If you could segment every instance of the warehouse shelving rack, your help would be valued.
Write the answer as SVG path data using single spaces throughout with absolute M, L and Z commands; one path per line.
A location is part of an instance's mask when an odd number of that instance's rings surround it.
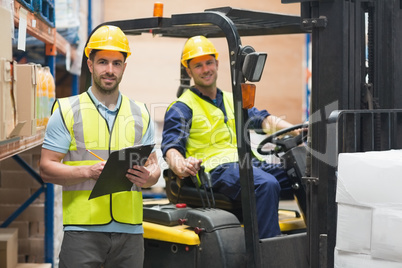
M 54 186 L 48 183 L 44 183 L 39 174 L 22 159 L 19 154 L 41 145 L 44 137 L 44 129 L 39 129 L 36 135 L 28 137 L 14 137 L 6 140 L 0 141 L 0 161 L 8 158 L 12 158 L 37 181 L 40 183 L 41 187 L 34 193 L 13 213 L 0 225 L 0 229 L 6 227 L 24 211 L 41 193 L 45 193 L 45 253 L 45 263 L 53 263 L 54 256 L 53 251 L 54 209 Z M 49 66 L 52 75 L 55 76 L 55 71 L 56 57 L 57 53 L 67 55 L 70 49 L 70 45 L 56 30 L 54 22 L 54 10 L 49 9 L 44 13 L 44 6 L 51 8 L 55 1 L 43 0 L 28 1 L 22 0 L 18 1 L 14 0 L 14 25 L 17 29 L 20 25 L 20 19 L 19 15 L 22 8 L 27 11 L 27 34 L 45 43 L 45 65 Z M 35 6 L 40 8 L 35 12 Z

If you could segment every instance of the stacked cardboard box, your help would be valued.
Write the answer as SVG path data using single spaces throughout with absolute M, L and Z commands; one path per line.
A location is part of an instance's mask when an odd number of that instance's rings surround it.
M 21 124 L 21 129 L 18 130 L 18 135 L 23 136 L 31 136 L 36 134 L 36 106 L 37 84 L 37 73 L 40 66 L 35 64 L 17 64 L 14 66 L 15 88 L 17 103 L 17 122 Z
M 14 130 L 16 123 L 16 103 L 15 101 L 16 97 L 15 92 L 12 81 L 13 76 L 12 73 L 12 62 L 9 61 L 3 58 L 0 58 L 0 120 L 0 140 L 4 140 L 10 137 L 13 130 Z
M 0 7 L 0 25 L 3 25 L 0 29 L 1 38 L 0 39 L 0 141 L 9 137 L 15 126 L 16 122 L 16 110 L 15 95 L 12 78 L 13 78 L 12 71 L 12 16 L 11 11 L 1 6 Z
M 17 228 L 0 228 L 0 268 L 50 268 L 53 266 L 49 263 L 18 263 L 17 261 L 18 243 L 18 239 L 19 233 Z
M 18 216 L 8 227 L 18 229 L 18 263 L 44 263 L 44 237 L 45 233 L 44 200 L 43 192 L 39 197 Z M 0 223 L 4 222 L 11 214 L 15 211 L 35 192 L 40 188 L 40 184 L 29 175 L 26 171 L 21 168 L 15 160 L 10 158 L 0 161 Z M 40 147 L 36 147 L 19 155 L 20 157 L 35 170 L 38 170 L 38 162 L 40 158 Z
M 17 268 L 50 268 L 53 266 L 49 263 L 38 264 L 28 263 L 18 263 L 16 267 Z
M 12 228 L 0 228 L 0 268 L 15 268 L 17 264 L 17 248 L 18 240 L 17 242 L 18 233 L 18 229 Z
M 0 5 L 0 22 L 2 26 L 0 29 L 1 35 L 2 33 L 2 38 L 0 38 L 0 58 L 3 58 L 9 61 L 12 61 L 12 35 L 14 34 L 13 21 L 11 10 L 7 9 L 4 7 Z
M 402 172 L 402 150 L 391 150 L 389 151 L 358 153 L 345 153 L 339 155 L 336 199 L 338 206 L 337 233 L 335 255 L 335 267 L 369 267 L 402 268 L 402 233 L 399 228 L 402 224 L 402 196 L 400 192 L 402 185 L 402 180 L 400 176 Z
M 37 64 L 19 64 L 13 62 L 12 53 L 12 36 L 13 32 L 11 27 L 12 15 L 10 11 L 0 6 L 0 22 L 2 26 L 0 29 L 0 33 L 2 37 L 0 40 L 0 141 L 8 139 L 17 136 L 31 136 L 36 134 L 37 124 L 36 120 L 37 110 L 37 88 L 38 70 L 42 68 Z M 48 110 L 47 106 L 42 108 Z

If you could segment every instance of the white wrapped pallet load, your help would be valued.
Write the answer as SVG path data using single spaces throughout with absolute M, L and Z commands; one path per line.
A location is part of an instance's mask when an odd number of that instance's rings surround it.
M 348 253 L 348 258 L 354 255 L 366 255 L 365 260 L 373 260 L 377 263 L 387 259 L 387 267 L 401 267 L 402 259 L 402 235 L 398 228 L 402 225 L 402 196 L 400 192 L 402 184 L 402 179 L 399 175 L 402 171 L 402 150 L 381 151 L 360 153 L 343 153 L 339 155 L 338 166 L 336 200 L 338 207 L 336 244 L 336 251 Z

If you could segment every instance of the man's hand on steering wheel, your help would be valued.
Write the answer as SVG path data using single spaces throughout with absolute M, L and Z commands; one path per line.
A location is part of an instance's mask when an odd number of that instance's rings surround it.
M 260 142 L 257 148 L 257 152 L 262 155 L 269 155 L 273 154 L 277 155 L 282 152 L 286 152 L 291 149 L 299 145 L 307 140 L 307 126 L 306 122 L 301 124 L 295 125 L 291 127 L 280 130 L 272 134 Z M 268 143 L 276 144 L 275 150 L 264 151 L 262 150 L 263 146 Z M 284 134 L 291 134 L 294 136 L 288 135 Z

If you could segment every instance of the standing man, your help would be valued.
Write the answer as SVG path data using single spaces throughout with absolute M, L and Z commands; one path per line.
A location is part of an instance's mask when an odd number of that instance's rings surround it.
M 126 178 L 133 183 L 131 191 L 119 192 L 87 200 L 106 163 L 98 159 L 86 150 L 90 150 L 107 161 L 111 152 L 135 145 L 146 145 L 154 143 L 154 131 L 150 116 L 145 105 L 139 102 L 131 100 L 120 93 L 119 87 L 126 65 L 125 59 L 131 54 L 127 38 L 120 28 L 113 26 L 102 26 L 93 33 L 85 49 L 85 53 L 88 58 L 87 65 L 92 76 L 92 86 L 85 92 L 79 95 L 57 100 L 54 111 L 48 123 L 41 154 L 40 173 L 45 182 L 63 185 L 63 213 L 64 235 L 60 255 L 59 268 L 94 267 L 142 267 L 144 258 L 142 215 L 143 210 L 141 187 L 150 187 L 156 183 L 160 175 L 160 170 L 155 152 L 152 152 L 144 166 L 135 165 L 127 171 Z
M 162 151 L 167 163 L 174 173 L 180 177 L 195 176 L 201 165 L 205 165 L 205 171 L 210 173 L 214 190 L 224 194 L 234 200 L 240 200 L 240 182 L 233 99 L 232 93 L 222 91 L 217 88 L 218 54 L 213 44 L 203 36 L 196 36 L 189 39 L 184 46 L 181 61 L 187 72 L 194 82 L 194 86 L 184 92 L 168 109 L 165 115 L 162 146 Z M 265 238 L 276 236 L 280 234 L 278 219 L 278 207 L 281 188 L 285 190 L 290 190 L 290 181 L 282 167 L 253 159 L 253 168 L 259 236 Z M 249 128 L 261 129 L 266 133 L 292 126 L 291 124 L 269 113 L 265 110 L 260 111 L 254 108 L 248 110 L 250 120 Z

